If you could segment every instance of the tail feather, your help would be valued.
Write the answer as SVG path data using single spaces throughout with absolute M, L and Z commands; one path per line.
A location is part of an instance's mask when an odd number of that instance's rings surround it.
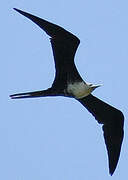
M 39 91 L 30 92 L 24 93 L 14 94 L 10 95 L 10 98 L 13 99 L 28 98 L 40 97 L 51 96 L 55 96 L 55 93 L 51 90 L 53 89 L 48 88 L 50 89 Z
M 13 99 L 26 98 L 36 97 L 32 95 L 36 94 L 31 92 L 29 93 L 24 93 L 14 94 L 10 95 L 10 98 Z

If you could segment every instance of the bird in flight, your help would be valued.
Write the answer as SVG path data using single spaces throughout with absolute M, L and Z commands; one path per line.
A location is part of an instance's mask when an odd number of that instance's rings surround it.
M 74 62 L 74 57 L 78 46 L 80 41 L 77 37 L 63 28 L 59 26 L 49 22 L 45 20 L 28 13 L 15 8 L 13 9 L 28 18 L 36 24 L 47 33 L 50 37 L 53 53 L 55 64 L 55 70 L 56 68 L 55 77 L 53 83 L 51 87 L 45 90 L 15 94 L 9 96 L 13 99 L 26 98 L 43 97 L 48 96 L 62 96 L 74 98 L 78 101 L 94 116 L 98 123 L 103 124 L 102 128 L 108 155 L 109 168 L 109 172 L 112 176 L 116 168 L 119 159 L 124 133 L 123 129 L 124 123 L 124 117 L 122 112 L 114 107 L 104 102 L 91 94 L 93 90 L 94 90 L 101 85 L 95 85 L 88 83 L 83 80 L 78 72 Z

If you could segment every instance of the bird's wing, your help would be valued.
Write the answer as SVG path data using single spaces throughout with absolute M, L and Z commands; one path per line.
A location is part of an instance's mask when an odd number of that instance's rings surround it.
M 122 112 L 106 103 L 97 98 L 92 95 L 90 95 L 82 99 L 79 99 L 79 102 L 85 107 L 86 107 L 89 112 L 93 115 L 98 122 L 99 123 L 103 124 L 103 128 L 105 143 L 107 148 L 109 164 L 109 171 L 111 175 L 113 174 L 117 165 L 119 158 L 122 142 L 124 133 L 123 129 L 124 123 L 124 117 L 122 113 Z
M 76 36 L 71 33 L 67 31 L 63 28 L 59 26 L 42 19 L 33 15 L 15 8 L 14 8 L 16 11 L 25 16 L 31 20 L 47 33 L 50 36 L 53 52 L 55 63 L 56 72 L 56 76 L 60 78 L 63 77 L 68 73 L 72 72 L 72 76 L 74 75 L 73 73 L 75 73 L 75 76 L 80 78 L 79 73 L 78 73 L 74 63 L 74 57 L 78 46 L 80 42 L 80 41 Z

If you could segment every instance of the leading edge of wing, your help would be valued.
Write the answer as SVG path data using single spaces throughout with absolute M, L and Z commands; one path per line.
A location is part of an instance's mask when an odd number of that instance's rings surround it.
M 42 29 L 51 37 L 51 41 L 54 58 L 55 61 L 56 75 L 59 74 L 59 75 L 64 73 L 64 74 L 69 72 L 73 70 L 75 73 L 76 74 L 78 75 L 78 73 L 74 64 L 74 57 L 77 49 L 80 42 L 80 40 L 74 35 L 63 28 L 59 26 L 45 20 L 33 15 L 15 8 L 13 9 L 28 18 L 36 24 Z
M 103 124 L 103 129 L 105 142 L 108 154 L 109 166 L 109 171 L 111 175 L 113 174 L 115 170 L 119 159 L 121 148 L 122 143 L 124 134 L 123 125 L 124 127 L 124 118 L 123 113 L 119 110 L 102 101 L 94 96 L 90 94 L 90 95 L 82 99 L 78 99 L 78 100 L 83 106 L 87 108 L 87 109 L 95 118 L 98 122 L 99 123 Z
M 81 43 L 80 42 L 80 40 L 74 35 L 63 28 L 57 25 L 47 21 L 43 19 L 33 15 L 29 13 L 23 11 L 16 8 L 12 8 L 21 14 L 28 18 L 36 24 L 47 33 L 50 37 L 55 38 L 55 37 L 66 38 L 74 38 L 72 39 L 76 40 L 77 44 Z

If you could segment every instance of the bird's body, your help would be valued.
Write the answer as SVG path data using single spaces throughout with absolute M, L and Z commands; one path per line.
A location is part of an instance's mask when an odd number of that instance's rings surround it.
M 101 85 L 94 85 L 86 83 L 83 81 L 78 81 L 80 82 L 68 83 L 67 90 L 68 94 L 72 94 L 76 99 L 80 99 L 87 96 L 96 88 L 100 86 Z
M 71 33 L 59 26 L 37 17 L 25 12 L 18 9 L 14 9 L 21 14 L 25 16 L 37 24 L 41 28 L 50 36 L 54 59 L 56 72 L 54 81 L 51 87 L 46 90 L 31 92 L 10 95 L 11 99 L 26 98 L 38 97 L 51 96 L 62 96 L 71 97 L 77 99 L 95 118 L 99 123 L 103 124 L 103 128 L 105 143 L 107 148 L 109 163 L 109 171 L 112 176 L 113 173 L 117 165 L 120 153 L 123 137 L 123 133 L 124 117 L 121 111 L 115 108 L 95 97 L 90 93 L 95 89 L 101 85 L 95 85 L 84 82 L 77 70 L 77 69 L 74 63 L 74 57 L 78 46 L 80 42 L 78 38 Z

